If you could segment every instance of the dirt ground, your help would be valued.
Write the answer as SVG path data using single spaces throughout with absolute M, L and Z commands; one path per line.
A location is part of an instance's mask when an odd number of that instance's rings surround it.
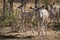
M 31 37 L 19 38 L 0 38 L 0 40 L 60 40 L 60 31 L 58 31 L 50 29 L 50 30 L 47 31 L 47 36 L 44 36 L 38 37 L 38 31 L 34 30 L 34 33 L 31 33 L 33 32 L 28 30 L 26 33 L 21 34 L 23 33 L 13 33 L 13 35 L 16 34 L 22 35 L 25 34 L 25 36 L 28 35 L 26 36 L 30 35 L 34 35 L 32 36 L 37 35 L 35 37 Z M 6 32 L 10 31 L 11 29 L 6 28 L 8 29 L 2 29 L 4 30 L 1 29 L 3 33 L 5 31 Z M 8 30 L 9 31 L 7 31 L 7 30 Z M 1 32 L 1 31 L 0 30 L 0 32 Z
M 41 40 L 60 40 L 60 31 L 50 30 L 51 31 L 47 31 L 47 36 L 43 36 L 42 35 Z M 40 38 L 39 39 L 37 35 L 36 37 L 26 38 L 0 38 L 0 40 L 39 40 Z M 28 33 L 29 33 L 29 32 L 28 31 Z M 31 32 L 30 31 L 30 33 L 31 33 Z M 37 33 L 36 32 L 36 34 L 37 34 Z

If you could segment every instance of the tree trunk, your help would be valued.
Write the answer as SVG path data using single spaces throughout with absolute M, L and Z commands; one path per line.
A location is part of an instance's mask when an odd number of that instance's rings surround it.
M 3 14 L 1 15 L 5 15 L 5 8 L 6 4 L 5 6 L 6 2 L 5 1 L 7 0 L 3 0 Z
M 10 16 L 13 12 L 13 0 L 9 0 L 10 5 L 9 14 Z M 14 31 L 14 29 L 11 25 L 12 31 Z M 12 24 L 11 22 L 10 24 Z
M 13 0 L 11 0 L 9 1 L 10 5 L 10 10 L 9 14 L 10 16 L 13 12 Z

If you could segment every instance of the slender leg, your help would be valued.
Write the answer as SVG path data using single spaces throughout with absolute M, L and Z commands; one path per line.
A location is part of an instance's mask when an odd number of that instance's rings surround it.
M 33 34 L 33 25 L 31 24 L 30 23 L 32 32 Z
M 44 19 L 41 23 L 40 30 L 40 39 L 43 40 L 44 32 L 43 25 L 44 27 Z
M 45 21 L 46 29 L 46 37 L 47 35 L 47 21 Z
M 40 39 L 40 30 L 41 32 L 39 22 L 39 20 L 38 23 L 38 36 Z
M 45 28 L 46 36 L 46 40 L 47 40 L 47 21 L 45 21 Z
M 23 31 L 24 33 L 24 19 L 23 21 L 23 26 L 22 24 Z

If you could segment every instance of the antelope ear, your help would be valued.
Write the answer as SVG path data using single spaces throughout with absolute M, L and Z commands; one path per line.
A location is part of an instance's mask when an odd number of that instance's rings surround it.
M 51 5 L 55 5 L 55 1 L 54 3 Z
M 33 9 L 31 6 L 30 9 Z
M 50 3 L 47 4 L 50 5 Z
M 19 6 L 16 8 L 21 8 L 23 6 Z

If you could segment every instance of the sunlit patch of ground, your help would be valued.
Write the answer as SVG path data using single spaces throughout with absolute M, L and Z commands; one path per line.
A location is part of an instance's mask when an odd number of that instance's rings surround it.
M 9 33 L 4 35 L 13 35 L 14 36 L 14 35 L 19 37 L 23 37 L 24 39 L 22 39 L 20 38 L 20 39 L 18 39 L 18 40 L 30 40 L 31 39 L 31 40 L 39 40 L 40 37 L 38 37 L 38 31 L 33 31 L 33 32 L 32 31 L 22 32 L 22 33 L 21 32 L 20 33 Z M 45 40 L 60 40 L 60 31 L 55 31 L 55 30 L 52 30 L 50 29 L 49 31 L 47 31 L 47 36 L 43 36 L 41 38 Z M 8 39 L 6 38 L 6 39 L 4 39 L 4 40 L 14 40 L 14 39 Z M 8 29 L 4 29 L 4 31 Z M 30 38 L 28 38 L 28 36 L 30 36 Z M 17 38 L 15 38 L 15 40 L 17 40 Z M 1 40 L 3 40 L 2 38 Z M 19 36 L 19 35 L 21 35 Z M 27 38 L 26 37 L 27 37 Z

